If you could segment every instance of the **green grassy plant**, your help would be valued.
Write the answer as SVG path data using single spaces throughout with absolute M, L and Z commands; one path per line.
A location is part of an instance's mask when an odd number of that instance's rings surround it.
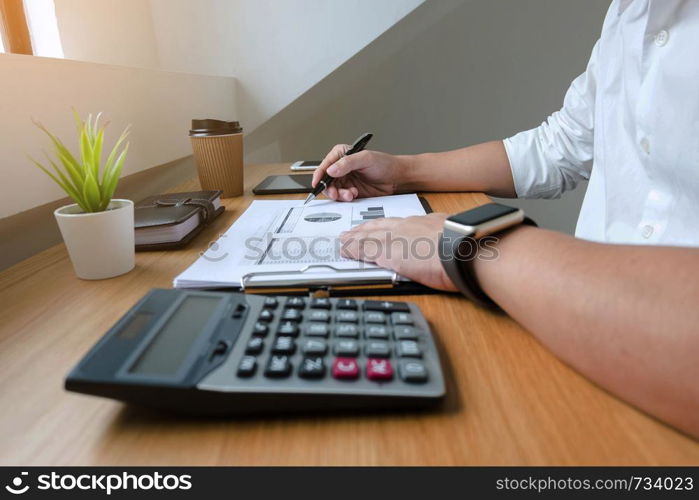
M 51 140 L 56 162 L 45 152 L 49 167 L 30 157 L 31 161 L 55 181 L 84 212 L 99 212 L 107 209 L 118 183 L 129 145 L 125 141 L 129 133 L 129 126 L 125 129 L 108 155 L 105 163 L 102 166 L 102 153 L 106 124 L 100 124 L 101 112 L 93 119 L 91 114 L 83 121 L 74 109 L 74 114 L 80 146 L 79 161 L 67 148 L 63 142 L 37 121 L 33 121 Z

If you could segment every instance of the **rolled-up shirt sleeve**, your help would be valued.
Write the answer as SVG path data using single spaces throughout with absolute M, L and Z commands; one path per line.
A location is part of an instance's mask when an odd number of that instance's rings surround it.
M 553 114 L 537 128 L 522 132 L 503 141 L 511 167 L 517 196 L 523 198 L 557 198 L 564 192 L 574 188 L 582 179 L 588 179 L 592 168 L 594 128 L 594 119 L 596 84 L 595 72 L 599 46 L 599 41 L 594 48 L 586 71 L 574 80 L 566 94 L 562 108 Z

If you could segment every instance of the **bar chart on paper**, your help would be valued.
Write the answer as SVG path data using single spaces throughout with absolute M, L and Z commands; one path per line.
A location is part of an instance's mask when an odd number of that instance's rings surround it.
M 265 251 L 256 262 L 257 265 L 274 264 L 303 264 L 334 263 L 346 261 L 351 261 L 340 255 L 339 239 L 325 236 L 329 223 L 342 224 L 343 218 L 349 217 L 349 229 L 368 221 L 385 217 L 385 211 L 383 206 L 360 207 L 352 206 L 346 206 L 340 211 L 326 211 L 312 207 L 296 207 L 281 211 L 277 220 L 281 218 L 281 223 L 275 228 L 276 220 L 268 230 L 269 243 Z M 324 234 L 316 234 L 321 230 Z M 308 233 L 317 233 L 312 235 Z
M 298 271 L 309 266 L 319 266 L 319 272 L 337 270 L 349 271 L 353 269 L 359 271 L 373 270 L 377 273 L 391 273 L 369 263 L 356 261 L 342 256 L 339 234 L 366 222 L 386 217 L 402 217 L 426 214 L 417 195 L 398 195 L 357 200 L 350 203 L 335 202 L 328 200 L 316 200 L 304 206 L 301 200 L 256 200 L 226 233 L 189 268 L 174 280 L 175 287 L 218 286 L 239 286 L 243 276 L 251 274 Z

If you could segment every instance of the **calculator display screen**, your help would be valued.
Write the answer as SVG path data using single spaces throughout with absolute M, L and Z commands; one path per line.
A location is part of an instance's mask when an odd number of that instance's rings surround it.
M 125 339 L 133 339 L 143 332 L 144 328 L 149 324 L 153 317 L 153 313 L 148 312 L 138 311 L 131 318 L 128 322 L 122 329 L 119 334 L 119 337 Z
M 131 373 L 147 375 L 167 376 L 175 374 L 186 357 L 194 343 L 222 300 L 221 297 L 189 296 L 182 301 L 177 309 L 166 322 L 149 345 L 130 369 Z

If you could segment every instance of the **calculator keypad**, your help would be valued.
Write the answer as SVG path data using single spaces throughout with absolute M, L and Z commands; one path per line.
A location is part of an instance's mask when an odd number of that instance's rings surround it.
M 302 361 L 299 370 L 299 375 L 303 378 L 319 379 L 324 377 L 326 371 L 323 358 L 321 357 L 305 357 Z
M 259 321 L 254 325 L 253 330 L 253 335 L 260 336 L 265 336 L 269 333 L 269 328 L 267 324 Z
M 367 361 L 367 369 L 366 367 L 367 378 L 371 380 L 382 381 L 391 380 L 393 377 L 393 369 L 390 361 L 385 359 L 381 359 L 369 358 Z
M 281 379 L 297 377 L 311 382 L 332 379 L 348 382 L 363 379 L 372 383 L 395 384 L 397 380 L 409 384 L 425 384 L 429 379 L 429 372 L 423 358 L 423 339 L 428 333 L 418 326 L 407 303 L 392 301 L 359 301 L 352 299 L 343 299 L 288 297 L 266 297 L 246 342 L 243 356 L 239 362 L 237 376 L 241 378 L 262 377 L 269 379 Z M 258 363 L 265 367 L 261 374 L 255 374 Z M 273 337 L 266 342 L 265 337 L 271 332 Z
M 255 373 L 256 369 L 257 362 L 255 357 L 251 356 L 244 356 L 241 361 L 238 367 L 238 373 L 237 371 L 239 377 L 250 377 Z
M 416 361 L 401 361 L 399 368 L 400 375 L 403 380 L 410 383 L 421 383 L 426 382 L 428 377 L 426 368 L 423 363 Z
M 272 352 L 276 354 L 293 354 L 296 349 L 296 345 L 294 339 L 291 337 L 278 336 L 276 339 L 272 347 Z
M 359 338 L 359 329 L 357 325 L 351 324 L 339 324 L 335 326 L 335 336 L 340 337 Z
M 306 339 L 302 344 L 301 350 L 304 354 L 311 355 L 325 355 L 327 351 L 327 344 L 324 340 L 310 339 Z
M 288 356 L 282 355 L 272 355 L 270 357 L 265 370 L 265 374 L 267 377 L 280 378 L 289 376 L 291 374 L 292 366 Z
M 288 308 L 283 311 L 282 316 L 282 320 L 285 321 L 299 322 L 302 320 L 303 316 L 300 310 L 296 308 Z M 265 312 L 270 312 L 268 311 L 262 311 Z
M 267 309 L 264 309 L 260 314 L 258 318 L 258 321 L 263 322 L 268 322 L 272 320 L 274 316 L 274 315 L 271 310 Z
M 264 340 L 260 337 L 252 337 L 248 342 L 246 349 L 246 354 L 256 355 L 261 353 L 264 348 Z
M 334 354 L 338 356 L 349 357 L 355 357 L 359 355 L 360 346 L 358 342 L 354 340 L 340 340 L 335 343 Z
M 291 336 L 298 336 L 300 331 L 299 325 L 295 322 L 289 321 L 285 321 L 282 323 L 280 323 L 277 332 L 278 335 Z
M 311 323 L 305 326 L 305 335 L 309 336 L 328 337 L 330 331 L 328 325 L 326 324 Z
M 370 358 L 389 358 L 391 354 L 391 349 L 389 343 L 384 341 L 368 341 L 366 344 L 366 356 Z
M 354 379 L 358 378 L 360 369 L 357 360 L 353 358 L 336 358 L 333 363 L 332 372 L 333 377 L 337 379 Z

